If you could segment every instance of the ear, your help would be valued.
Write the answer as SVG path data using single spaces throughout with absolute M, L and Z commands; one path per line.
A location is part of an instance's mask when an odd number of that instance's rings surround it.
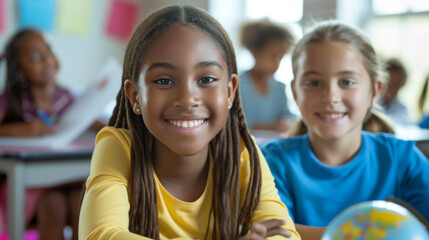
M 296 89 L 295 85 L 296 81 L 294 78 L 291 82 L 291 88 L 295 102 L 297 99 L 296 93 Z
M 127 97 L 133 109 L 134 113 L 140 115 L 141 113 L 139 98 L 139 92 L 136 86 L 128 79 L 124 81 L 124 90 Z
M 373 105 L 379 100 L 384 84 L 382 81 L 376 80 L 375 84 L 374 85 L 374 95 L 372 99 L 372 105 Z
M 228 108 L 231 108 L 233 104 L 235 96 L 236 91 L 238 88 L 239 82 L 239 78 L 237 74 L 233 74 L 232 73 L 231 78 L 228 83 Z

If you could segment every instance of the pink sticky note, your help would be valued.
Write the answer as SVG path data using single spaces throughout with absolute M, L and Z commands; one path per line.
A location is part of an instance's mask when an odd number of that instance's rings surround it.
M 5 2 L 4 0 L 0 0 L 0 32 L 2 32 L 5 28 L 5 21 L 6 15 Z
M 137 19 L 138 9 L 137 4 L 129 1 L 121 0 L 111 0 L 110 11 L 107 26 L 107 33 L 114 37 L 124 40 L 128 40 L 132 33 L 135 24 Z

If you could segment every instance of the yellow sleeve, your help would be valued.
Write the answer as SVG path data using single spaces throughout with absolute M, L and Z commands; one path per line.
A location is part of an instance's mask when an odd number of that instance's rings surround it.
M 285 238 L 281 236 L 274 236 L 267 239 L 290 239 L 292 240 L 301 239 L 301 238 L 296 229 L 294 223 L 290 217 L 288 211 L 286 207 L 280 199 L 274 182 L 274 178 L 272 175 L 264 157 L 258 147 L 258 152 L 260 160 L 262 180 L 262 185 L 261 190 L 260 201 L 253 215 L 252 222 L 260 222 L 265 221 L 271 219 L 282 219 L 286 220 L 286 224 L 283 228 L 290 232 L 293 235 L 289 238 Z
M 128 214 L 129 210 L 128 192 L 129 164 L 129 147 L 129 140 L 120 137 L 121 132 L 112 128 L 106 128 L 101 130 L 97 137 L 95 150 L 92 157 L 90 174 L 86 183 L 86 189 L 80 213 L 79 224 L 79 239 L 148 239 L 143 237 L 129 232 L 128 230 L 129 218 Z

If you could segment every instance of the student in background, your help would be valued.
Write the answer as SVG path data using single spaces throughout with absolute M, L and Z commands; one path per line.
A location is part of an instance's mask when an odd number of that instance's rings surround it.
M 420 112 L 423 116 L 419 124 L 419 127 L 428 129 L 429 127 L 429 115 L 423 115 L 424 113 L 424 108 L 426 100 L 427 92 L 429 81 L 429 74 L 428 74 L 425 79 L 424 84 L 421 95 L 420 95 L 418 104 L 418 108 Z
M 42 33 L 34 29 L 24 29 L 16 33 L 8 42 L 3 57 L 6 61 L 6 86 L 5 91 L 0 97 L 0 136 L 38 137 L 56 131 L 55 124 L 58 117 L 73 103 L 74 98 L 68 90 L 57 85 L 57 72 L 59 68 L 59 63 L 50 45 L 46 40 Z M 73 239 L 77 239 L 77 226 L 79 211 L 81 185 L 74 186 L 72 185 L 54 188 L 34 188 L 26 190 L 25 208 L 25 218 L 27 225 L 35 216 L 37 220 L 37 225 L 41 239 L 63 239 L 63 230 L 66 224 L 70 224 L 73 230 Z M 6 184 L 4 180 L 0 185 L 0 223 L 0 233 L 6 231 L 7 208 L 6 203 Z
M 402 125 L 408 125 L 412 124 L 407 108 L 399 101 L 397 95 L 401 88 L 405 85 L 407 78 L 407 72 L 405 67 L 402 62 L 398 59 L 393 58 L 387 60 L 385 64 L 386 69 L 388 73 L 388 81 L 386 90 L 383 95 L 381 99 L 381 104 L 384 109 L 385 113 L 393 120 L 395 124 Z
M 267 20 L 251 21 L 243 25 L 241 35 L 241 44 L 248 49 L 254 58 L 254 65 L 252 69 L 240 74 L 240 85 L 243 107 L 247 123 L 251 130 L 270 130 L 280 132 L 284 132 L 295 123 L 295 115 L 289 110 L 285 89 L 285 84 L 276 80 L 273 76 L 278 69 L 282 59 L 291 48 L 294 43 L 294 38 L 291 32 L 286 28 L 280 25 Z
M 302 115 L 302 120 L 308 133 L 293 137 L 275 140 L 265 145 L 262 149 L 272 172 L 282 200 L 287 206 L 301 236 L 306 239 L 308 234 L 321 234 L 322 229 L 308 227 L 326 227 L 331 220 L 346 208 L 360 202 L 374 200 L 383 200 L 391 196 L 399 198 L 409 203 L 429 219 L 429 161 L 416 146 L 414 142 L 398 140 L 393 135 L 384 133 L 376 134 L 361 130 L 367 121 L 373 119 L 372 107 L 377 100 L 385 82 L 385 78 L 382 67 L 371 44 L 361 31 L 344 24 L 333 21 L 326 21 L 318 24 L 300 40 L 293 52 L 292 59 L 294 78 L 292 85 L 293 94 Z
M 108 126 L 99 132 L 80 214 L 79 239 L 170 239 L 174 238 L 193 239 L 263 239 L 267 237 L 299 239 L 285 207 L 278 196 L 274 181 L 263 157 L 248 132 L 241 106 L 238 85 L 237 67 L 233 47 L 225 31 L 218 22 L 204 11 L 191 7 L 170 6 L 154 12 L 139 25 L 130 40 L 125 55 L 122 87 L 118 94 L 116 108 Z

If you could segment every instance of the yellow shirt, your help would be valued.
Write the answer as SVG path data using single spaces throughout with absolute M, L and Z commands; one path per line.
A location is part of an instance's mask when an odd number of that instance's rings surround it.
M 130 153 L 131 135 L 129 130 L 106 127 L 97 135 L 96 144 L 91 163 L 91 171 L 86 183 L 86 190 L 80 214 L 79 229 L 79 239 L 148 239 L 128 231 L 129 218 L 128 214 L 129 210 L 128 191 L 130 172 Z M 160 239 L 204 239 L 212 198 L 212 179 L 210 175 L 207 179 L 206 188 L 201 196 L 195 202 L 184 202 L 169 194 L 161 184 L 155 174 L 160 235 Z M 252 218 L 252 222 L 259 222 L 273 218 L 285 219 L 288 223 L 283 227 L 292 233 L 291 239 L 300 239 L 292 221 L 285 206 L 281 201 L 275 187 L 274 180 L 262 154 L 259 151 L 262 171 L 262 187 L 260 201 Z M 242 143 L 242 161 L 240 169 L 240 184 L 241 194 L 245 193 L 250 168 L 248 152 Z M 278 236 L 268 239 L 287 239 Z M 212 171 L 210 166 L 209 175 Z

